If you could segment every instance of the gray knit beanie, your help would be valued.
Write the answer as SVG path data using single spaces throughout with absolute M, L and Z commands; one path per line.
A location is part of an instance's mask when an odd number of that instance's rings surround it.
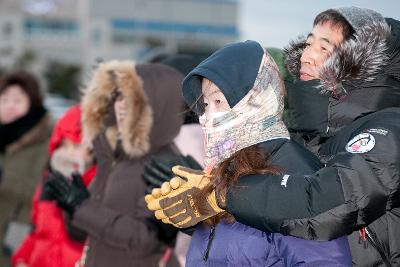
M 356 32 L 357 32 L 367 24 L 374 22 L 385 22 L 385 20 L 383 16 L 379 13 L 375 11 L 369 9 L 356 7 L 352 6 L 353 7 L 345 7 L 335 8 L 334 10 L 341 14 L 349 23 L 353 28 Z

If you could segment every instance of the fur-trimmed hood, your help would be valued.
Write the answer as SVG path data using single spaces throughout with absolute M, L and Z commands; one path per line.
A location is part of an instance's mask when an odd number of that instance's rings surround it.
M 392 19 L 385 19 L 386 23 L 376 22 L 359 29 L 356 38 L 345 42 L 339 46 L 331 57 L 322 67 L 320 71 L 321 80 L 299 81 L 300 58 L 305 46 L 305 38 L 292 42 L 285 52 L 285 59 L 288 70 L 297 80 L 293 83 L 287 81 L 286 86 L 288 100 L 287 123 L 289 129 L 292 134 L 300 135 L 304 141 L 312 146 L 325 141 L 317 139 L 332 136 L 355 120 L 369 114 L 391 107 L 400 107 L 400 22 Z M 317 147 L 310 150 L 316 151 Z
M 322 91 L 328 91 L 340 94 L 339 90 L 343 89 L 341 83 L 347 83 L 358 86 L 365 82 L 370 82 L 376 79 L 381 70 L 391 62 L 387 50 L 387 40 L 391 33 L 390 27 L 387 22 L 375 21 L 362 28 L 355 34 L 355 38 L 347 41 L 338 46 L 332 55 L 324 64 L 320 69 L 320 79 L 322 86 Z M 296 41 L 292 41 L 284 51 L 286 67 L 293 76 L 298 80 L 300 73 L 300 58 L 306 46 L 306 36 L 301 36 Z
M 180 88 L 183 77 L 180 73 L 169 67 L 159 64 L 136 64 L 131 61 L 108 61 L 100 64 L 95 71 L 84 93 L 82 101 L 82 113 L 83 137 L 85 142 L 93 143 L 94 139 L 100 134 L 105 134 L 112 148 L 116 149 L 118 134 L 113 106 L 113 95 L 117 88 L 125 95 L 128 104 L 126 120 L 124 120 L 120 136 L 122 148 L 129 157 L 140 157 L 155 149 L 159 148 L 171 142 L 178 133 L 182 122 L 182 98 L 180 92 Z

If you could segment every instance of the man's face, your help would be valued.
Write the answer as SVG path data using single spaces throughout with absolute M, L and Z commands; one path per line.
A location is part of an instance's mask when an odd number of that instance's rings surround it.
M 300 59 L 301 64 L 300 75 L 300 80 L 305 81 L 316 79 L 319 79 L 319 69 L 323 64 L 331 55 L 335 48 L 343 41 L 343 36 L 341 27 L 335 27 L 329 22 L 324 22 L 326 23 L 316 25 L 308 36 L 306 43 L 307 45 Z

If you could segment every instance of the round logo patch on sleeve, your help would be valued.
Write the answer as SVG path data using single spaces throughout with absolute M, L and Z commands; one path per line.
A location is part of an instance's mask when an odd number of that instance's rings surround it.
M 346 146 L 346 151 L 352 153 L 364 153 L 368 152 L 374 148 L 375 144 L 375 140 L 374 136 L 368 133 L 362 133 L 357 135 L 348 142 Z

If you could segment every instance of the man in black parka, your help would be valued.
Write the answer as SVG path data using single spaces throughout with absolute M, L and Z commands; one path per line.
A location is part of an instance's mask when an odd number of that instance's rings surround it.
M 297 81 L 286 84 L 289 107 L 288 127 L 294 139 L 300 142 L 317 155 L 326 166 L 314 174 L 306 177 L 293 175 L 289 176 L 284 173 L 280 176 L 264 175 L 250 175 L 241 178 L 236 186 L 231 188 L 225 196 L 215 196 L 221 209 L 210 210 L 209 214 L 193 214 L 198 203 L 188 202 L 187 196 L 188 186 L 174 189 L 172 193 L 177 204 L 172 208 L 164 204 L 169 194 L 153 201 L 161 208 L 156 213 L 157 217 L 182 228 L 193 225 L 202 220 L 218 214 L 223 208 L 233 215 L 238 221 L 261 230 L 317 240 L 329 240 L 348 234 L 354 266 L 400 266 L 400 73 L 400 22 L 392 19 L 385 19 L 378 13 L 371 10 L 352 7 L 327 10 L 316 17 L 313 30 L 308 36 L 293 43 L 285 51 L 286 65 Z

